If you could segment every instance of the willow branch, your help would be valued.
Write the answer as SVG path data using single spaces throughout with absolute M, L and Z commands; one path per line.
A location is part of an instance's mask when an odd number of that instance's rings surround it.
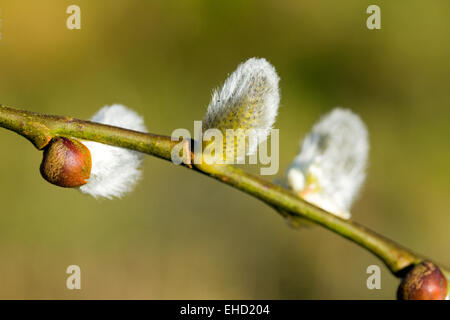
M 203 162 L 189 167 L 194 170 L 220 181 L 257 198 L 271 206 L 285 218 L 295 222 L 302 218 L 306 219 L 350 240 L 371 252 L 383 261 L 393 274 L 399 276 L 409 267 L 424 260 L 424 258 L 389 239 L 351 220 L 344 220 L 307 202 L 285 188 L 262 179 L 230 165 L 209 165 Z M 54 136 L 62 136 L 94 141 L 110 145 L 131 149 L 170 161 L 172 148 L 179 143 L 170 137 L 139 132 L 72 118 L 41 114 L 19 110 L 0 105 L 0 126 L 16 132 L 29 140 L 40 150 L 44 148 Z M 450 272 L 441 266 L 441 270 L 450 278 Z

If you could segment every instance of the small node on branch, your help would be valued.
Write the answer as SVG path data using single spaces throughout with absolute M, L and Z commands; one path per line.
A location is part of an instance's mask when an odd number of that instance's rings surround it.
M 429 261 L 423 261 L 410 270 L 402 281 L 398 289 L 397 295 L 399 300 L 444 300 L 447 295 L 447 280 L 441 271 L 436 265 Z
M 90 176 L 92 164 L 91 153 L 87 147 L 77 140 L 63 137 L 56 137 L 48 144 L 44 151 L 43 158 L 40 168 L 40 171 L 43 178 L 49 182 L 60 187 L 73 188 L 79 187 L 86 184 Z

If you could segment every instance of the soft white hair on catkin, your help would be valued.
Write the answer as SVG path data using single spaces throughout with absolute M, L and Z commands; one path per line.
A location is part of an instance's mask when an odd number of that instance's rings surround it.
M 96 198 L 119 198 L 134 188 L 141 175 L 139 168 L 143 159 L 143 155 L 139 152 L 90 141 L 83 141 L 90 151 L 92 158 L 92 164 L 91 175 L 87 183 L 78 189 L 82 192 L 88 194 Z M 110 106 L 106 106 L 99 110 L 90 120 L 95 122 L 124 128 L 142 132 L 147 132 L 144 122 L 142 117 L 132 110 L 118 104 L 115 104 Z
M 368 133 L 365 125 L 358 115 L 347 109 L 336 108 L 321 118 L 304 140 L 299 154 L 294 160 L 288 171 L 288 182 L 293 190 L 301 192 L 307 182 L 308 173 L 315 179 L 319 186 L 319 191 L 310 195 L 313 202 L 320 206 L 321 202 L 328 203 L 321 207 L 336 207 L 347 212 L 349 217 L 350 208 L 364 182 L 369 148 Z
M 247 148 L 247 154 L 251 154 L 255 152 L 258 145 L 266 139 L 276 119 L 280 99 L 278 86 L 279 78 L 273 66 L 263 58 L 251 58 L 239 65 L 235 71 L 228 77 L 221 89 L 216 89 L 213 93 L 211 101 L 208 107 L 207 112 L 203 119 L 203 130 L 214 128 L 218 129 L 224 133 L 229 129 L 255 130 L 256 135 Z

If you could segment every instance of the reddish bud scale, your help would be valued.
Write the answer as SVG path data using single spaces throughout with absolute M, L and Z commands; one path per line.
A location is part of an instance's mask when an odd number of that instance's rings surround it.
M 90 151 L 86 146 L 77 140 L 61 137 L 55 137 L 44 150 L 43 159 L 41 164 L 40 171 L 44 179 L 53 184 L 62 187 L 72 188 L 79 187 L 87 183 L 87 179 L 89 179 L 92 165 Z
M 398 298 L 401 300 L 444 300 L 447 295 L 447 280 L 439 268 L 429 261 L 423 261 L 408 272 L 399 287 L 398 294 Z

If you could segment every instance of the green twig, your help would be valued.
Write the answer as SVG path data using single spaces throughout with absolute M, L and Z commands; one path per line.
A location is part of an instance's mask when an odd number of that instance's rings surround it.
M 263 201 L 278 210 L 275 210 L 286 218 L 294 222 L 300 219 L 306 219 L 324 227 L 354 242 L 371 252 L 382 260 L 394 275 L 398 276 L 409 267 L 424 260 L 424 258 L 386 238 L 351 220 L 344 220 L 313 205 L 300 198 L 290 191 L 282 187 L 245 172 L 235 167 L 227 165 L 210 165 L 204 163 L 188 166 L 197 171 L 247 193 Z M 172 141 L 170 137 L 144 133 L 134 131 L 71 118 L 46 115 L 18 110 L 0 105 L 0 126 L 14 131 L 28 139 L 40 150 L 44 148 L 54 136 L 65 136 L 94 141 L 110 145 L 131 149 L 171 161 L 171 150 L 178 142 Z M 450 272 L 441 266 L 442 270 L 450 280 Z

